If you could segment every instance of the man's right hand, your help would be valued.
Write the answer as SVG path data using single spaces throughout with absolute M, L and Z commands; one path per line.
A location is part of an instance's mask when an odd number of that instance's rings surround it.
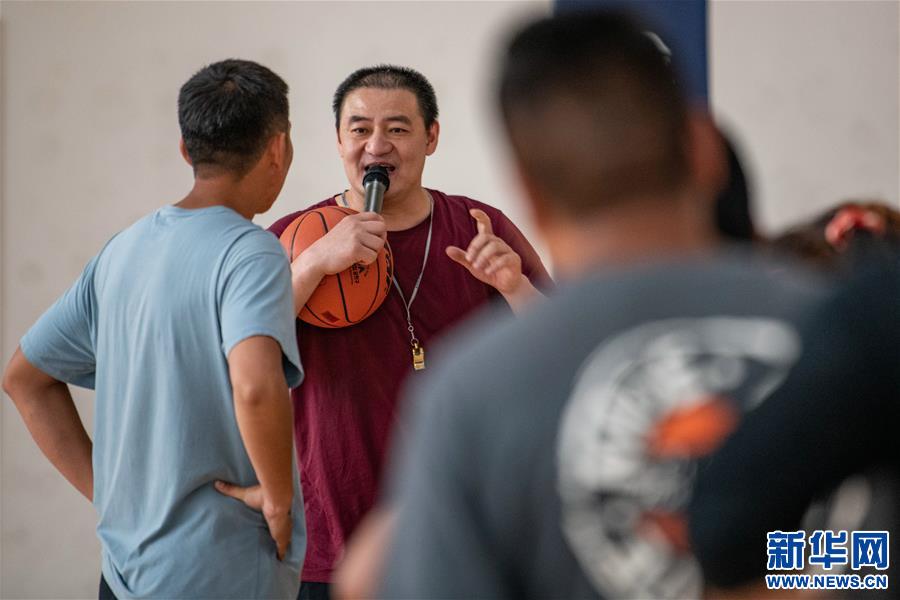
M 339 273 L 356 263 L 370 264 L 374 262 L 386 241 L 386 226 L 382 216 L 373 212 L 365 212 L 346 216 L 326 234 L 307 248 L 294 262 L 320 272 L 322 276 Z M 300 263 L 305 254 L 306 258 Z
M 291 266 L 295 314 L 299 314 L 307 301 L 319 285 L 324 276 L 342 272 L 358 261 L 368 265 L 375 261 L 386 241 L 387 233 L 383 217 L 377 213 L 367 212 L 347 215 L 326 234 L 311 245 L 294 260 Z

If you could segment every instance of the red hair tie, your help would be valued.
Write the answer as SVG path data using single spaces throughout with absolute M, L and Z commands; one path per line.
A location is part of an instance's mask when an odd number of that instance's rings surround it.
M 852 235 L 853 231 L 859 229 L 869 231 L 879 235 L 885 233 L 885 223 L 883 218 L 876 213 L 857 206 L 848 206 L 838 211 L 825 228 L 825 239 L 831 246 L 840 251 L 844 249 Z

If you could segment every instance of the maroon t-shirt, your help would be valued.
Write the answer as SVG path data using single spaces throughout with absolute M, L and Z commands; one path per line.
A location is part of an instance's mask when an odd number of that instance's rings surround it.
M 303 581 L 327 582 L 348 538 L 377 497 L 400 390 L 406 377 L 414 373 L 406 311 L 394 287 L 380 308 L 362 322 L 342 329 L 317 328 L 297 319 L 297 339 L 305 375 L 302 385 L 291 391 L 294 407 L 294 429 L 306 515 L 308 546 L 302 576 Z M 429 190 L 434 200 L 432 243 L 421 284 L 410 311 L 417 337 L 424 348 L 427 369 L 435 338 L 500 293 L 476 279 L 463 267 L 446 256 L 445 248 L 451 244 L 465 249 L 477 234 L 476 223 L 467 211 L 479 207 L 490 217 L 494 233 L 508 243 L 522 258 L 522 271 L 536 287 L 547 288 L 551 280 L 533 247 L 501 211 L 469 198 Z M 388 232 L 397 281 L 408 301 L 422 266 L 429 224 L 427 219 L 409 230 Z M 312 208 L 335 204 L 334 197 L 284 217 L 268 229 L 279 236 L 297 216 Z

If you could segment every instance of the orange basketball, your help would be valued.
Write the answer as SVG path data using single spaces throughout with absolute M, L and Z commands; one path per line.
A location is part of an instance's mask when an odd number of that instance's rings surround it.
M 371 315 L 385 300 L 390 290 L 393 270 L 392 256 L 389 247 L 386 243 L 375 261 L 368 265 L 357 263 L 340 273 L 324 277 L 299 314 L 300 319 L 317 327 L 338 328 L 356 324 Z M 337 206 L 324 206 L 307 212 L 299 216 L 285 229 L 280 238 L 292 261 L 309 246 L 323 236 L 345 216 L 357 213 L 353 209 Z

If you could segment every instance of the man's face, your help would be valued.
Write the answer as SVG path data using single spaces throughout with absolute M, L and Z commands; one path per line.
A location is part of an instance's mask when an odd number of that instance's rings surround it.
M 354 90 L 347 95 L 343 104 L 337 142 L 338 150 L 344 164 L 345 172 L 352 188 L 360 195 L 364 193 L 362 183 L 366 168 L 372 165 L 382 165 L 386 167 L 390 178 L 390 186 L 384 200 L 389 203 L 392 198 L 403 198 L 420 187 L 425 158 L 436 150 L 439 128 L 436 122 L 427 130 L 416 97 L 411 91 L 404 89 L 385 89 L 365 87 Z

